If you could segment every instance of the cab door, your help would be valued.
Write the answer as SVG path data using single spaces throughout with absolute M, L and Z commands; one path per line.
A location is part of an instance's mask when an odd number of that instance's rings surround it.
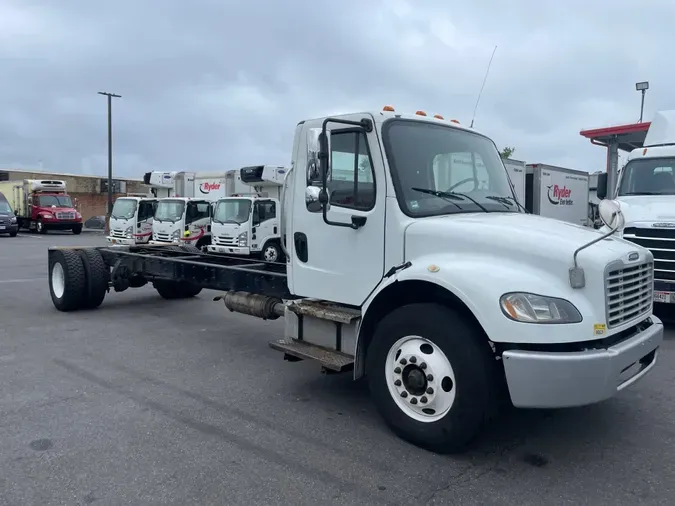
M 292 251 L 289 269 L 289 289 L 297 295 L 357 306 L 361 305 L 382 279 L 384 272 L 386 179 L 382 157 L 375 128 L 368 131 L 358 125 L 363 118 L 373 122 L 371 115 L 350 115 L 339 117 L 355 124 L 346 125 L 342 122 L 328 122 L 328 150 L 329 170 L 327 177 L 328 203 L 325 218 L 321 205 L 308 197 L 317 193 L 322 184 L 317 178 L 314 169 L 317 162 L 318 138 L 321 128 L 321 122 L 307 122 L 300 133 L 305 141 L 298 143 L 295 156 L 296 162 L 293 180 L 292 214 L 286 220 L 291 222 L 287 246 Z

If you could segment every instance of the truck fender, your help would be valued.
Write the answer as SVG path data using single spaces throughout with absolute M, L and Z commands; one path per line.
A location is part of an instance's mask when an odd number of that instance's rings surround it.
M 491 255 L 468 258 L 464 256 L 435 254 L 417 259 L 408 267 L 383 280 L 362 306 L 362 316 L 358 324 L 355 351 L 354 379 L 359 379 L 364 373 L 366 351 L 376 323 L 393 310 L 407 304 L 421 302 L 439 302 L 452 306 L 481 328 L 489 341 L 500 341 L 499 333 L 505 331 L 509 324 L 524 325 L 508 321 L 501 313 L 498 301 L 500 296 L 507 291 L 521 291 L 556 296 L 561 294 L 560 279 L 548 273 L 534 269 L 529 265 Z

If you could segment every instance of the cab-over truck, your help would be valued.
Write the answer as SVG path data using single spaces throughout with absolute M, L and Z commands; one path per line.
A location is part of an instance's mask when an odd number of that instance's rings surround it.
M 402 438 L 439 453 L 459 450 L 476 435 L 504 399 L 521 408 L 558 408 L 586 405 L 606 400 L 646 375 L 655 365 L 664 327 L 652 313 L 653 255 L 646 249 L 586 227 L 524 213 L 518 207 L 494 141 L 474 130 L 421 112 L 401 115 L 388 106 L 383 111 L 350 114 L 304 121 L 296 126 L 291 165 L 282 187 L 280 226 L 286 255 L 286 264 L 203 253 L 191 246 L 134 246 L 114 248 L 49 248 L 49 287 L 54 307 L 63 311 L 98 307 L 109 290 L 120 291 L 150 283 L 166 300 L 193 297 L 205 288 L 224 292 L 216 297 L 227 309 L 265 319 L 284 319 L 285 337 L 269 343 L 288 360 L 315 360 L 327 372 L 352 370 L 354 379 L 366 376 L 374 403 L 388 425 Z M 479 182 L 463 173 L 456 177 L 451 160 L 456 153 L 467 153 L 481 159 L 488 176 Z M 622 214 L 609 200 L 603 205 L 606 222 L 615 229 Z

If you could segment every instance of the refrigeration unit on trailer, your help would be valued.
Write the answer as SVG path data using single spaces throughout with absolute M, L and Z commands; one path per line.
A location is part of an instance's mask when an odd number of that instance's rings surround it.
M 147 243 L 151 240 L 153 219 L 158 202 L 158 198 L 136 195 L 128 195 L 115 200 L 110 218 L 110 234 L 106 237 L 107 241 L 113 245 L 124 245 L 143 244 Z
M 663 335 L 663 324 L 652 312 L 653 255 L 647 249 L 611 236 L 623 223 L 618 203 L 606 199 L 599 207 L 604 221 L 614 228 L 605 233 L 520 211 L 495 142 L 475 130 L 419 112 L 413 115 L 396 113 L 389 105 L 384 110 L 302 121 L 296 126 L 291 165 L 282 186 L 279 225 L 288 262 L 267 262 L 250 258 L 206 254 L 191 246 L 138 246 L 86 248 L 49 248 L 49 289 L 54 306 L 63 312 L 100 306 L 108 290 L 121 291 L 151 283 L 162 298 L 181 299 L 196 296 L 203 288 L 219 290 L 226 309 L 265 319 L 283 318 L 285 335 L 269 343 L 289 360 L 313 360 L 328 372 L 352 370 L 354 378 L 366 377 L 374 403 L 387 424 L 402 438 L 437 452 L 459 451 L 498 411 L 504 393 L 513 405 L 524 408 L 558 408 L 593 404 L 609 398 L 641 379 L 655 366 Z M 474 160 L 483 162 L 480 174 Z
M 72 198 L 67 193 L 66 183 L 62 180 L 34 179 L 27 179 L 22 181 L 11 181 L 0 183 L 0 190 L 8 200 L 14 210 L 20 229 L 28 229 L 43 234 L 51 230 L 70 230 L 76 235 L 81 233 L 83 226 L 82 216 L 75 208 Z
M 239 193 L 219 200 L 216 204 L 212 221 L 212 243 L 207 246 L 207 251 L 211 253 L 250 256 L 260 256 L 265 260 L 271 262 L 283 261 L 283 253 L 279 231 L 278 214 L 281 188 L 287 169 L 279 166 L 267 165 L 240 168 L 239 177 L 242 183 L 248 186 L 249 193 Z
M 514 191 L 517 199 L 521 205 L 525 206 L 526 186 L 526 162 L 512 159 L 504 159 L 503 161 L 510 179 L 514 187 Z
M 626 225 L 621 234 L 624 239 L 649 249 L 654 257 L 654 301 L 660 303 L 675 304 L 675 110 L 658 111 L 652 121 L 642 147 L 632 150 L 629 154 L 625 165 L 619 174 L 617 187 L 613 193 L 619 203 L 626 220 Z M 608 196 L 607 173 L 600 173 L 598 177 L 598 198 L 603 199 Z
M 526 183 L 526 201 L 525 206 L 530 213 L 585 226 L 589 226 L 589 173 L 545 164 L 527 164 Z

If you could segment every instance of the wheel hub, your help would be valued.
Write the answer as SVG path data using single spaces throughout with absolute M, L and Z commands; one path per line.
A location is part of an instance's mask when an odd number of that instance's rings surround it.
M 418 396 L 424 394 L 427 387 L 427 382 L 426 375 L 419 366 L 409 364 L 402 372 L 402 382 L 406 389 L 411 395 Z

